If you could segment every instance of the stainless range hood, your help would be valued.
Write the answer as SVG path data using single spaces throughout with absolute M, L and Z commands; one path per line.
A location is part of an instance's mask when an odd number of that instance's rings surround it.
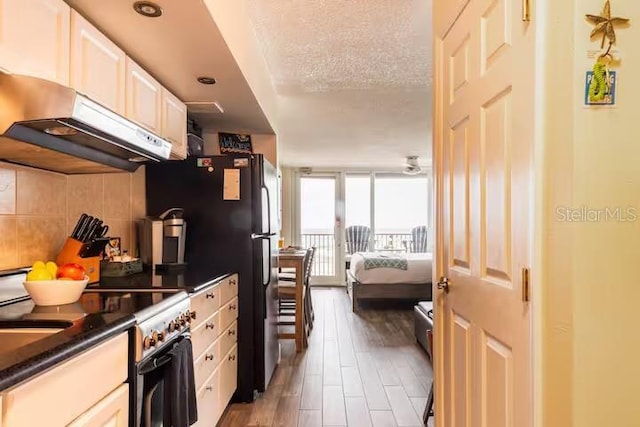
M 170 155 L 171 143 L 101 105 L 72 89 L 53 82 L 32 77 L 0 73 L 0 160 L 68 174 L 75 174 L 135 171 L 142 162 L 167 160 Z

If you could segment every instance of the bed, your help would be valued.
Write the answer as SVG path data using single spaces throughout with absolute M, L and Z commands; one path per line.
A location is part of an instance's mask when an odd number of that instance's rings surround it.
M 349 269 L 347 273 L 347 287 L 352 304 L 352 308 L 354 312 L 358 310 L 358 302 L 362 299 L 384 299 L 431 300 L 432 272 L 432 253 L 407 253 L 397 254 L 371 253 L 356 253 L 351 256 Z

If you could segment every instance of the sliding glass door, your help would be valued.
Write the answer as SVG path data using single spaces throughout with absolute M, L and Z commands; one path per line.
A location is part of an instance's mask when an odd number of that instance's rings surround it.
M 340 241 L 340 217 L 337 211 L 338 187 L 338 174 L 324 174 L 315 176 L 302 176 L 299 180 L 299 237 L 297 241 L 304 247 L 315 247 L 316 251 L 312 268 L 313 284 L 327 284 L 336 285 L 342 282 L 341 276 L 342 272 L 338 269 Z
M 304 247 L 316 246 L 316 254 L 312 270 L 312 284 L 345 285 L 345 260 L 349 260 L 351 252 L 373 252 L 394 253 L 423 252 L 427 250 L 427 235 L 430 224 L 431 186 L 429 175 L 409 176 L 397 173 L 343 172 L 339 173 L 315 173 L 311 175 L 298 175 L 297 184 L 296 223 L 294 241 Z
M 414 240 L 423 236 L 411 232 L 420 227 L 427 228 L 429 220 L 429 205 L 430 189 L 427 175 L 413 176 L 408 176 L 396 174 L 375 174 L 373 214 L 375 219 L 374 224 L 375 233 L 374 242 L 374 250 L 382 252 L 415 252 L 420 248 L 426 246 Z

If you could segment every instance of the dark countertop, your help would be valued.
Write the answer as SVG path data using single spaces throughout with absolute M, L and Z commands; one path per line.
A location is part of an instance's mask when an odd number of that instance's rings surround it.
M 230 273 L 220 275 L 210 272 L 206 269 L 187 266 L 178 270 L 164 272 L 158 271 L 147 271 L 129 276 L 117 278 L 104 278 L 98 283 L 89 285 L 88 289 L 123 289 L 123 290 L 135 288 L 174 289 L 184 290 L 188 293 L 196 293 L 222 280 L 231 275 Z
M 49 322 L 53 320 L 71 322 L 72 326 L 26 345 L 5 352 L 0 345 L 0 391 L 10 387 L 41 372 L 134 326 L 134 315 L 125 311 L 111 312 L 91 312 L 90 303 L 85 303 L 79 302 L 60 306 L 44 307 L 37 306 L 30 300 L 0 307 L 0 329 L 7 329 L 16 327 L 36 327 L 45 325 L 37 322 Z M 3 347 L 7 348 L 11 344 L 6 341 Z
M 44 307 L 33 305 L 22 285 L 26 270 L 15 271 L 8 275 L 0 273 L 0 329 L 19 327 L 37 327 L 39 321 L 63 320 L 73 324 L 69 327 L 26 345 L 3 352 L 10 344 L 0 345 L 0 391 L 6 389 L 112 337 L 133 327 L 135 323 L 133 313 L 153 303 L 150 294 L 127 294 L 126 289 L 151 288 L 169 292 L 184 291 L 188 293 L 195 293 L 229 276 L 231 274 L 217 275 L 208 273 L 205 269 L 187 268 L 181 270 L 163 273 L 159 272 L 146 272 L 120 278 L 103 278 L 100 283 L 91 284 L 78 302 L 61 306 Z M 113 293 L 121 288 L 123 292 Z

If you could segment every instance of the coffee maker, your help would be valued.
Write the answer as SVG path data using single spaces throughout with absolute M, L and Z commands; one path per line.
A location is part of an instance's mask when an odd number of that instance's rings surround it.
M 184 213 L 184 209 L 180 208 L 170 208 L 164 212 L 157 218 L 148 217 L 138 220 L 138 231 L 140 246 L 140 256 L 144 264 L 150 267 L 154 270 L 161 269 L 181 268 L 185 265 L 184 258 L 185 251 L 186 231 L 187 224 L 183 217 Z

